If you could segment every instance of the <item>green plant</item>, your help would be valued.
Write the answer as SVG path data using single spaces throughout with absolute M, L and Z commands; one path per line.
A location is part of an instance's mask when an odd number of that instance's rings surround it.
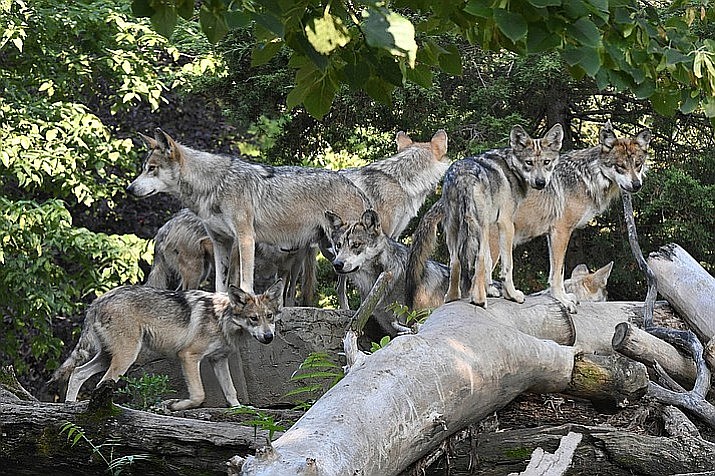
M 127 384 L 118 390 L 119 394 L 128 396 L 131 399 L 127 406 L 142 410 L 147 410 L 161 402 L 164 396 L 176 392 L 168 385 L 169 377 L 166 375 L 147 374 L 145 371 L 140 377 L 133 377 L 121 376 L 121 380 Z
M 253 418 L 243 423 L 254 427 L 256 434 L 258 428 L 265 430 L 269 432 L 268 438 L 272 441 L 276 431 L 285 431 L 286 427 L 279 421 L 276 422 L 274 416 L 248 405 L 239 405 L 229 409 L 227 413 L 234 415 L 248 415 L 253 416 Z
M 72 447 L 76 446 L 78 442 L 83 441 L 88 444 L 92 451 L 92 455 L 101 459 L 107 465 L 107 470 L 111 475 L 116 476 L 120 475 L 127 467 L 137 461 L 150 459 L 150 456 L 145 454 L 127 455 L 119 457 L 115 457 L 115 450 L 119 445 L 118 441 L 110 439 L 106 443 L 96 444 L 86 434 L 83 428 L 71 422 L 67 422 L 61 426 L 60 434 L 67 433 L 67 442 L 71 442 Z M 109 449 L 109 453 L 105 455 L 105 449 Z
M 415 323 L 421 324 L 427 319 L 434 309 L 420 309 L 412 310 L 407 306 L 394 301 L 393 303 L 386 308 L 391 311 L 396 318 L 401 319 L 408 325 Z
M 311 352 L 299 366 L 299 368 L 291 375 L 290 382 L 302 382 L 304 385 L 288 392 L 285 396 L 307 395 L 312 402 L 318 398 L 330 388 L 340 381 L 344 375 L 342 368 L 337 364 L 331 360 L 327 353 L 323 352 Z M 308 400 L 303 400 L 296 403 L 302 408 L 309 407 Z
M 369 352 L 374 353 L 383 348 L 387 346 L 391 341 L 391 340 L 390 336 L 386 335 L 381 338 L 379 342 L 371 342 L 371 348 Z

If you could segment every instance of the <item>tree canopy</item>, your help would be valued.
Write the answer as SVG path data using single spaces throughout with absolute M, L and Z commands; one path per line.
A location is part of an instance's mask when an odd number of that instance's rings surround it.
M 251 24 L 256 43 L 251 56 L 254 66 L 267 62 L 286 46 L 291 52 L 290 66 L 295 69 L 295 86 L 286 101 L 289 108 L 302 104 L 311 115 L 320 119 L 326 114 L 339 87 L 344 84 L 354 89 L 363 90 L 375 100 L 389 102 L 394 89 L 410 82 L 429 88 L 435 70 L 458 75 L 462 72 L 461 56 L 453 40 L 459 36 L 487 50 L 507 50 L 524 56 L 556 51 L 568 65 L 570 74 L 577 79 L 587 76 L 594 79 L 599 87 L 632 92 L 638 99 L 648 99 L 656 112 L 668 116 L 678 111 L 687 113 L 702 109 L 709 118 L 715 117 L 715 42 L 710 37 L 710 23 L 715 15 L 707 0 L 687 0 L 644 2 L 635 0 L 468 0 L 437 2 L 426 0 L 397 0 L 390 2 L 370 0 L 209 0 L 202 2 L 197 16 L 191 0 L 133 0 L 133 10 L 136 15 L 150 18 L 158 32 L 170 36 L 180 16 L 186 19 L 197 18 L 210 41 L 217 42 L 232 28 Z

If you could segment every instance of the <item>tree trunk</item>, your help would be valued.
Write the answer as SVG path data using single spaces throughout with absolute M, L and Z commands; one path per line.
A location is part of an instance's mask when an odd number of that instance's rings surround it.
M 244 462 L 234 457 L 234 472 L 243 463 L 241 474 L 255 476 L 295 474 L 322 475 L 354 474 L 369 475 L 396 475 L 437 446 L 444 438 L 499 409 L 523 392 L 554 392 L 567 391 L 574 375 L 575 348 L 559 345 L 549 339 L 563 339 L 563 326 L 548 325 L 549 320 L 562 320 L 566 314 L 558 303 L 550 299 L 520 305 L 502 300 L 490 300 L 487 310 L 461 302 L 453 303 L 437 308 L 416 334 L 397 337 L 389 345 L 352 367 L 348 375 L 329 391 L 289 430 L 270 447 Z M 639 365 L 631 371 L 622 374 L 626 377 L 646 382 L 644 365 Z M 541 335 L 535 337 L 518 330 L 525 324 L 531 329 L 538 328 Z M 578 316 L 595 323 L 598 316 L 585 309 Z M 609 324 L 602 331 L 612 337 L 613 329 Z M 534 325 L 539 315 L 545 326 Z

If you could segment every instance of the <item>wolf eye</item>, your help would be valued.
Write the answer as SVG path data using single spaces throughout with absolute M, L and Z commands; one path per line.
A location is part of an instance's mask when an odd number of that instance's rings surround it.
M 147 172 L 151 172 L 150 173 L 156 170 L 157 167 L 154 165 L 148 165 L 147 168 Z
M 614 167 L 616 171 L 621 172 L 625 171 L 625 167 L 619 164 L 614 164 Z
M 254 315 L 253 316 L 249 316 L 249 320 L 254 323 L 259 321 L 258 317 Z
M 340 248 L 341 250 L 342 244 L 339 242 L 338 242 L 334 244 L 335 248 L 339 250 Z
M 533 160 L 526 160 L 525 162 L 527 166 L 532 167 L 534 163 Z
M 356 250 L 360 248 L 361 247 L 361 243 L 357 242 L 353 242 L 351 245 L 351 249 Z
M 551 161 L 549 160 L 544 160 L 543 163 L 544 166 L 548 166 L 549 165 Z

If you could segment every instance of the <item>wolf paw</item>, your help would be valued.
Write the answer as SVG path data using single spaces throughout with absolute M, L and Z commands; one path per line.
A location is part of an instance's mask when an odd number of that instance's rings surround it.
M 485 309 L 487 308 L 487 302 L 485 298 L 483 301 L 476 300 L 473 298 L 469 300 L 470 304 L 481 307 Z
M 444 297 L 444 302 L 447 303 L 460 300 L 461 298 L 460 294 L 454 293 L 446 293 Z
M 487 295 L 490 297 L 502 297 L 502 293 L 495 283 L 493 283 L 488 286 L 487 291 Z
M 516 302 L 520 304 L 525 302 L 525 296 L 523 292 L 519 290 L 515 290 L 512 294 L 508 296 L 508 300 L 509 299 Z
M 559 301 L 563 305 L 567 308 L 569 313 L 573 314 L 577 314 L 577 306 L 579 302 L 577 297 L 574 294 L 568 293 L 559 294 L 561 293 L 557 294 L 553 294 L 553 297 Z

